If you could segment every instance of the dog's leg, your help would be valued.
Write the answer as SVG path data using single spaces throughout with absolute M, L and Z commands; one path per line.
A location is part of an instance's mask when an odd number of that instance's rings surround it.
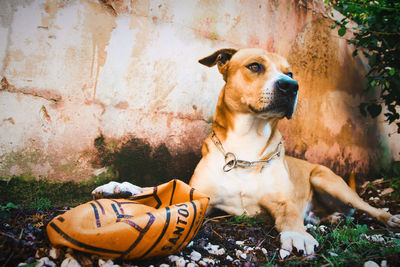
M 375 208 L 371 206 L 360 198 L 357 193 L 352 190 L 345 182 L 343 179 L 335 174 L 329 169 L 323 166 L 318 165 L 311 171 L 310 181 L 313 187 L 317 190 L 323 191 L 327 193 L 346 204 L 350 204 L 351 206 L 355 208 L 366 212 L 381 222 L 393 228 L 400 228 L 400 215 L 391 215 L 390 213 L 380 209 Z
M 142 188 L 134 185 L 128 182 L 119 183 L 117 182 L 112 181 L 104 185 L 98 187 L 93 190 L 91 194 L 96 198 L 106 197 L 110 197 L 114 196 L 116 197 L 120 196 L 127 197 L 138 194 L 142 193 L 147 188 Z
M 294 247 L 300 252 L 302 251 L 304 254 L 309 255 L 314 253 L 314 248 L 320 244 L 309 234 L 305 230 L 302 214 L 298 206 L 282 194 L 267 194 L 260 200 L 260 205 L 268 210 L 274 218 L 277 230 L 280 232 L 281 249 L 280 254 L 283 259 L 290 254 Z

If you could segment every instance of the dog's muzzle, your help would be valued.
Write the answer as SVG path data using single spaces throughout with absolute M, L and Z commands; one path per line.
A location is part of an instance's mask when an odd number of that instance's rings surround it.
M 289 77 L 283 77 L 278 80 L 277 80 L 275 84 L 277 93 L 281 96 L 278 98 L 282 98 L 286 100 L 283 102 L 287 102 L 287 108 L 285 116 L 289 119 L 291 119 L 292 118 L 296 108 L 298 94 L 298 90 L 299 86 L 297 82 Z

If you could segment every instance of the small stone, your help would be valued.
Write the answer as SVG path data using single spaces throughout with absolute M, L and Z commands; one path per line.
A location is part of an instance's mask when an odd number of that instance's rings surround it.
M 328 227 L 324 225 L 320 225 L 319 228 L 319 230 L 323 233 L 325 233 L 328 228 L 326 228 Z
M 61 264 L 61 267 L 81 267 L 81 266 L 75 258 L 73 257 L 68 253 L 67 252 L 66 257 Z M 105 267 L 107 266 L 102 266 L 99 264 L 100 267 Z
M 183 257 L 179 257 L 179 258 L 175 263 L 177 267 L 185 267 L 186 265 L 186 261 Z
M 188 267 L 197 267 L 198 265 L 196 263 L 190 262 L 185 266 Z
M 211 265 L 215 265 L 215 261 L 213 259 L 207 258 L 203 258 L 203 260 L 206 264 Z
M 159 265 L 161 266 L 158 267 L 170 267 L 170 265 L 168 264 L 163 264 L 165 263 Z
M 339 255 L 333 252 L 328 252 L 329 255 L 335 257 L 336 257 L 338 256 Z
M 56 265 L 55 263 L 51 261 L 48 257 L 44 257 L 38 260 L 38 264 L 34 266 L 39 267 L 55 267 Z
M 235 243 L 240 246 L 244 245 L 244 241 L 236 241 Z
M 229 255 L 227 255 L 226 260 L 231 261 L 233 261 L 233 258 Z
M 168 255 L 168 260 L 172 263 L 176 262 L 180 257 L 175 255 L 170 255 L 169 257 Z
M 387 267 L 388 266 L 387 261 L 388 260 L 382 260 L 381 263 L 381 267 Z
M 190 255 L 191 260 L 195 261 L 195 262 L 199 261 L 202 257 L 202 255 L 198 252 L 194 250 L 193 250 L 191 254 Z
M 237 258 L 238 258 L 244 253 L 240 250 L 236 250 L 236 254 L 235 252 Z
M 316 230 L 316 226 L 312 224 L 308 223 L 305 227 L 306 227 L 306 230 L 311 229 L 312 229 Z
M 252 247 L 246 247 L 248 246 L 244 247 L 245 253 L 253 252 L 254 250 L 254 248 Z
M 379 267 L 379 266 L 376 262 L 372 261 L 369 261 L 365 262 L 363 266 L 366 267 Z
M 262 251 L 264 255 L 268 255 L 268 252 L 265 248 L 261 248 L 261 252 Z
M 60 249 L 58 249 L 54 247 L 52 247 L 49 252 L 49 256 L 53 259 L 58 259 L 58 257 L 59 257 L 61 253 Z
M 219 248 L 219 245 L 213 245 L 209 243 L 208 243 L 206 247 L 204 247 L 210 254 L 217 255 L 223 255 L 225 253 L 225 249 L 221 248 Z

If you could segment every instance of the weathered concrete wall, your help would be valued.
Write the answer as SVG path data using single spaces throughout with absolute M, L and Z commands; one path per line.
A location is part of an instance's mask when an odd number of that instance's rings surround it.
M 208 133 L 218 94 L 223 82 L 218 72 L 200 65 L 197 60 L 222 47 L 262 47 L 286 56 L 294 68 L 295 77 L 300 82 L 300 103 L 294 119 L 281 124 L 288 152 L 311 161 L 323 163 L 343 174 L 353 170 L 359 173 L 366 173 L 371 165 L 381 165 L 399 157 L 398 137 L 387 138 L 388 129 L 379 121 L 361 118 L 357 108 L 362 98 L 362 79 L 365 69 L 358 59 L 351 56 L 351 47 L 329 27 L 333 23 L 319 1 L 176 1 L 80 0 L 14 1 L 0 0 L 0 66 L 2 82 L 0 93 L 0 176 L 31 175 L 61 180 L 83 180 L 92 176 L 92 171 L 105 165 L 124 166 L 126 170 L 118 169 L 124 176 L 131 172 L 138 181 L 146 175 L 146 168 L 152 171 L 157 168 L 158 175 L 172 176 L 189 179 L 198 158 L 202 141 Z

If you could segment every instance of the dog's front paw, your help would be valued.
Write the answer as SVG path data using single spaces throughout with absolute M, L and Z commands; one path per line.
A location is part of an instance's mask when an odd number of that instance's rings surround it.
M 296 248 L 298 252 L 303 252 L 304 255 L 310 255 L 314 253 L 314 248 L 319 246 L 319 244 L 310 234 L 306 233 L 302 233 L 291 231 L 285 231 L 280 234 L 280 238 L 281 244 L 280 254 L 281 258 L 285 258 L 290 255 L 290 252 L 294 249 L 292 248 Z
M 127 182 L 120 183 L 112 181 L 107 184 L 98 187 L 93 190 L 91 194 L 96 198 L 107 197 L 118 196 L 129 197 L 129 196 L 138 194 L 142 193 L 142 189 L 139 187 Z
M 391 216 L 387 223 L 388 226 L 392 228 L 400 228 L 400 214 L 395 215 Z

